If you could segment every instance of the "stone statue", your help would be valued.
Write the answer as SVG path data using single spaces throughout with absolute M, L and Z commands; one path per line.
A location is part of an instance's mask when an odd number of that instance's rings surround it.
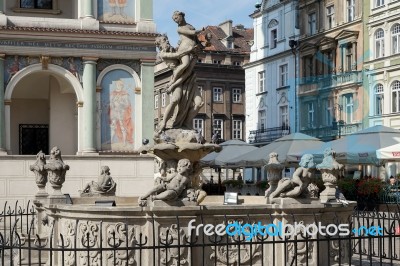
M 153 136 L 154 144 L 146 143 L 139 149 L 141 153 L 150 153 L 160 158 L 160 167 L 159 172 L 155 174 L 156 179 L 154 187 L 138 199 L 139 205 L 144 207 L 148 204 L 163 206 L 162 201 L 168 201 L 168 205 L 182 206 L 199 204 L 206 196 L 206 192 L 202 188 L 202 180 L 201 176 L 202 167 L 199 163 L 200 159 L 210 152 L 222 150 L 220 146 L 216 144 L 206 143 L 201 130 L 193 130 L 193 119 L 203 104 L 203 100 L 196 82 L 194 67 L 197 61 L 198 53 L 204 48 L 203 44 L 207 45 L 208 37 L 206 42 L 201 42 L 198 37 L 201 31 L 197 31 L 194 27 L 186 22 L 184 13 L 176 10 L 171 18 L 177 23 L 180 40 L 176 48 L 172 47 L 166 35 L 157 36 L 155 43 L 159 50 L 159 56 L 172 71 L 172 75 L 165 90 L 170 96 L 170 102 L 164 111 L 163 119 L 159 122 Z
M 267 171 L 267 179 L 269 184 L 269 188 L 265 191 L 265 197 L 268 198 L 277 188 L 279 182 L 282 178 L 282 171 L 284 167 L 284 165 L 279 162 L 278 158 L 278 154 L 274 152 L 273 152 L 269 154 L 269 159 L 268 163 L 265 167 Z
M 97 183 L 96 181 L 92 181 L 86 185 L 82 192 L 81 191 L 81 196 L 115 196 L 116 186 L 116 184 L 110 174 L 110 168 L 107 166 L 102 166 L 101 168 L 101 172 L 98 178 Z
M 299 197 L 302 193 L 307 191 L 307 188 L 311 181 L 312 175 L 312 171 L 315 166 L 313 159 L 313 154 L 304 154 L 301 159 L 300 164 L 299 162 L 300 167 L 296 169 L 291 179 L 287 178 L 284 178 L 280 180 L 276 189 L 273 193 L 270 194 L 270 199 L 278 197 L 289 197 L 294 198 Z
M 47 170 L 48 174 L 49 181 L 52 186 L 54 190 L 54 194 L 62 195 L 61 190 L 62 185 L 65 181 L 66 172 L 69 170 L 69 165 L 67 165 L 63 162 L 60 149 L 56 146 L 51 149 L 49 162 L 44 166 L 44 169 Z
M 172 18 L 178 25 L 178 33 L 180 37 L 179 45 L 176 49 L 172 48 L 168 40 L 167 36 L 163 35 L 156 39 L 156 45 L 160 51 L 159 55 L 165 62 L 169 68 L 173 70 L 172 76 L 167 86 L 166 92 L 170 94 L 170 103 L 165 109 L 163 118 L 158 125 L 155 138 L 162 132 L 169 129 L 184 127 L 190 129 L 192 128 L 192 119 L 198 112 L 203 103 L 201 96 L 195 83 L 195 76 L 193 70 L 197 60 L 197 54 L 202 46 L 197 36 L 201 31 L 196 31 L 194 27 L 186 22 L 184 13 L 179 11 L 174 11 Z
M 337 177 L 344 166 L 336 161 L 335 156 L 336 158 L 336 152 L 331 148 L 326 148 L 324 151 L 324 158 L 321 164 L 317 164 L 316 168 L 321 171 L 322 175 L 322 179 L 324 183 L 325 189 L 320 194 L 320 199 L 323 203 L 331 201 L 336 201 L 336 193 Z
M 45 155 L 42 151 L 38 151 L 40 152 L 36 155 L 36 162 L 32 165 L 30 165 L 30 171 L 34 172 L 35 176 L 35 180 L 39 190 L 36 195 L 37 196 L 43 196 L 47 195 L 47 192 L 45 191 L 45 187 L 48 180 L 47 177 L 47 170 L 45 169 L 46 161 Z
M 168 178 L 160 177 L 160 179 L 152 189 L 143 196 L 139 198 L 139 206 L 145 206 L 147 202 L 147 198 L 151 196 L 151 201 L 157 200 L 170 201 L 178 199 L 181 195 L 183 191 L 187 188 L 191 181 L 192 167 L 190 160 L 186 159 L 182 159 L 178 161 L 177 172 L 169 176 Z

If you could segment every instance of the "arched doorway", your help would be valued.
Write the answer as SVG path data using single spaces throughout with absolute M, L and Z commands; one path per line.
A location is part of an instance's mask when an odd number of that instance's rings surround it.
M 68 71 L 61 67 L 54 65 L 49 65 L 45 71 L 40 64 L 29 66 L 18 72 L 11 80 L 7 87 L 5 95 L 6 107 L 5 113 L 6 119 L 6 141 L 7 149 L 10 154 L 36 154 L 40 149 L 48 155 L 50 147 L 57 146 L 63 151 L 63 154 L 76 154 L 79 148 L 78 140 L 79 124 L 79 119 L 77 102 L 81 102 L 81 86 L 78 80 Z

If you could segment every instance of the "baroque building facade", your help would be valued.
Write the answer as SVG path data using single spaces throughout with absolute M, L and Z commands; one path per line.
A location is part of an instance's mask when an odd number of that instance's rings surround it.
M 299 29 L 296 21 L 297 9 L 296 11 L 297 1 L 277 1 L 265 0 L 260 4 L 256 5 L 256 9 L 252 15 L 254 30 L 254 43 L 251 48 L 250 61 L 245 67 L 246 79 L 246 128 L 248 133 L 246 137 L 247 141 L 256 145 L 265 145 L 285 135 L 296 131 L 297 122 L 296 81 L 296 58 L 293 52 L 297 45 L 294 41 L 298 39 Z
M 299 0 L 299 16 L 300 32 L 298 53 L 300 78 L 298 82 L 298 90 L 300 114 L 300 132 L 317 137 L 326 141 L 361 130 L 363 125 L 364 110 L 368 107 L 364 100 L 366 89 L 362 86 L 363 76 L 363 63 L 365 59 L 364 51 L 363 16 L 363 1 L 356 0 L 338 1 L 307 1 Z
M 200 109 L 198 114 L 193 120 L 193 128 L 202 132 L 202 134 L 206 141 L 211 142 L 213 134 L 217 134 L 219 142 L 232 139 L 240 139 L 244 140 L 245 128 L 245 74 L 242 66 L 249 61 L 250 44 L 253 38 L 253 29 L 247 29 L 240 25 L 233 26 L 231 19 L 216 26 L 207 26 L 203 32 L 198 36 L 202 43 L 207 43 L 198 57 L 196 65 L 194 69 L 197 81 L 203 101 L 203 105 Z M 170 100 L 170 95 L 166 93 L 167 85 L 172 74 L 171 69 L 168 69 L 165 63 L 160 61 L 156 64 L 155 71 L 154 106 L 155 110 L 154 115 L 154 128 L 158 123 L 162 118 L 164 111 Z
M 19 157 L 18 155 L 38 154 L 39 149 L 48 154 L 52 146 L 58 146 L 67 160 L 71 160 L 71 179 L 67 180 L 67 186 L 74 189 L 70 193 L 75 194 L 88 179 L 98 175 L 101 165 L 108 164 L 118 179 L 134 184 L 140 178 L 152 176 L 153 159 L 134 155 L 142 144 L 142 138 L 152 135 L 153 129 L 152 116 L 153 105 L 154 65 L 156 54 L 154 42 L 156 35 L 151 0 L 108 1 L 104 0 L 76 0 L 72 1 L 50 0 L 14 0 L 0 2 L 0 48 L 0 149 L 2 153 L 0 164 L 8 170 L 0 175 L 0 199 L 6 197 L 13 198 L 15 193 L 21 196 L 32 195 L 33 180 L 28 166 L 33 157 Z M 127 186 L 120 186 L 117 194 L 129 193 Z M 12 182 L 22 184 L 18 192 L 12 189 Z M 139 164 L 150 166 L 143 170 L 138 170 Z M 118 157 L 114 154 L 122 154 L 127 155 Z M 8 181 L 9 176 L 14 177 L 12 181 Z M 146 186 L 146 181 L 141 183 Z
M 400 7 L 400 1 L 389 0 L 385 1 L 365 1 L 364 9 L 365 19 L 364 30 L 365 34 L 364 43 L 364 49 L 365 59 L 364 66 L 365 72 L 364 87 L 369 89 L 366 92 L 364 101 L 369 105 L 365 113 L 365 122 L 367 126 L 383 125 L 395 128 L 400 128 L 400 119 L 399 115 L 400 109 L 400 20 L 400 14 L 398 11 Z

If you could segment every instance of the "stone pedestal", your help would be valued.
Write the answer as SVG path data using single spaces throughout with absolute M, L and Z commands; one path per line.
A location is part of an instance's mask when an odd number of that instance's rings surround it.
M 332 200 L 336 200 L 336 195 L 335 197 L 336 191 L 337 180 L 336 176 L 338 172 L 334 170 L 326 169 L 319 169 L 322 173 L 322 179 L 324 183 L 325 189 L 320 194 L 320 199 L 322 203 L 331 201 Z

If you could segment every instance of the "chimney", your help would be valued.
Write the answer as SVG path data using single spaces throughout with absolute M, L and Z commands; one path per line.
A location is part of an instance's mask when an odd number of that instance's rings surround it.
M 219 23 L 219 27 L 224 31 L 227 36 L 227 37 L 232 36 L 232 20 L 228 20 L 224 22 L 220 24 Z

